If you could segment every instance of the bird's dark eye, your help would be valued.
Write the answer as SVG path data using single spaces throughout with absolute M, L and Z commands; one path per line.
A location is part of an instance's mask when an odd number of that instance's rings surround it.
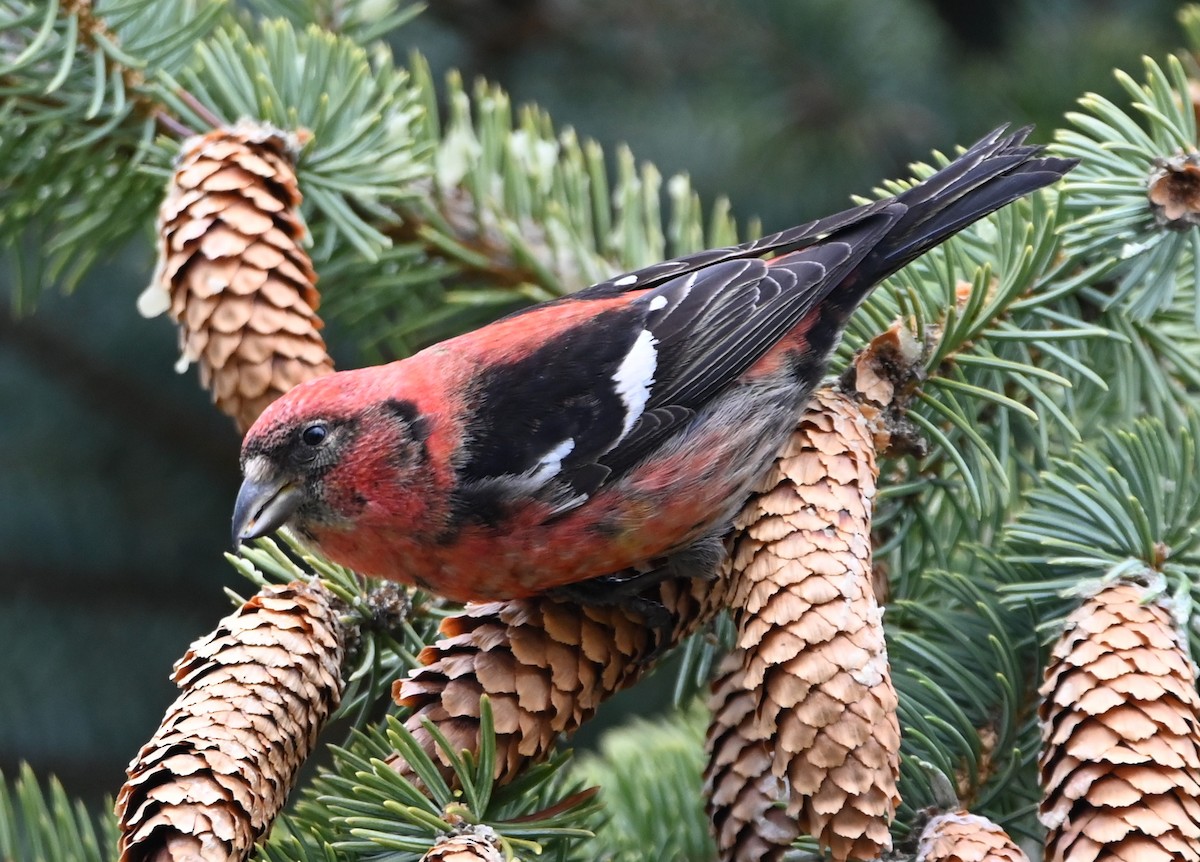
M 318 446 L 328 437 L 328 429 L 326 425 L 322 423 L 315 423 L 308 426 L 301 431 L 300 438 L 301 442 L 308 446 Z

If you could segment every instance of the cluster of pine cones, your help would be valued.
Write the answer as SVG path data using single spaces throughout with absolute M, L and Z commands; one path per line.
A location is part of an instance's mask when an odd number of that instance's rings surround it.
M 491 699 L 497 735 L 497 777 L 507 782 L 589 718 L 604 699 L 639 679 L 661 652 L 729 608 L 738 637 L 713 686 L 705 787 L 721 860 L 780 860 L 798 835 L 812 835 L 835 861 L 875 859 L 893 849 L 889 826 L 897 808 L 900 731 L 872 572 L 870 528 L 877 473 L 875 415 L 866 392 L 818 392 L 787 446 L 735 524 L 727 570 L 716 585 L 667 580 L 655 589 L 672 622 L 664 641 L 630 608 L 588 608 L 544 598 L 472 606 L 442 624 L 443 638 L 420 655 L 422 667 L 394 685 L 395 700 L 411 710 L 408 726 L 435 757 L 441 756 L 421 722 L 429 719 L 457 747 L 478 750 L 481 696 Z M 118 801 L 124 862 L 147 860 L 243 860 L 269 827 L 342 692 L 341 666 L 348 636 L 332 596 L 316 584 L 266 588 L 194 646 L 175 668 L 181 695 L 132 765 Z M 1044 821 L 1047 862 L 1200 860 L 1200 713 L 1194 668 L 1169 607 L 1135 584 L 1116 583 L 1099 590 L 1072 615 L 1052 654 L 1042 693 Z M 146 314 L 168 311 L 179 326 L 183 365 L 195 362 L 217 405 L 244 430 L 269 402 L 299 382 L 333 370 L 320 333 L 314 270 L 306 253 L 294 161 L 299 139 L 269 128 L 241 125 L 187 141 L 160 215 L 160 269 L 140 304 Z M 997 825 L 961 809 L 933 815 L 915 837 L 914 858 L 928 862 L 1027 862 L 1027 856 Z M 424 858 L 441 862 L 502 859 L 495 837 L 469 828 L 441 840 Z

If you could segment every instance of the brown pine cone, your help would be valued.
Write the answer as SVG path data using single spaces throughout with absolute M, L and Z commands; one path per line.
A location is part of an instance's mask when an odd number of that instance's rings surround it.
M 1165 603 L 1134 583 L 1119 583 L 1103 587 L 1070 616 L 1053 652 L 1041 691 L 1044 699 L 1041 709 L 1043 748 L 1040 759 L 1043 790 L 1041 820 L 1047 826 L 1046 862 L 1083 862 L 1131 860 L 1138 862 L 1193 862 L 1200 859 L 1200 700 L 1196 688 L 1196 673 L 1175 620 Z
M 298 210 L 301 199 L 293 164 L 300 137 L 269 127 L 243 123 L 184 141 L 158 220 L 159 259 L 154 278 L 139 300 L 139 310 L 148 317 L 167 311 L 179 325 L 181 355 L 179 371 L 197 362 L 202 384 L 211 390 L 215 403 L 244 431 L 271 401 L 300 382 L 333 371 L 321 334 L 315 273 L 302 243 L 306 232 Z
M 486 694 L 491 702 L 497 738 L 497 780 L 512 781 L 527 763 L 545 758 L 559 734 L 570 734 L 589 718 L 605 699 L 639 679 L 661 653 L 713 616 L 720 607 L 720 584 L 682 580 L 668 580 L 651 590 L 671 618 L 663 644 L 639 611 L 629 606 L 585 606 L 544 597 L 468 606 L 460 615 L 444 620 L 440 628 L 445 637 L 420 653 L 422 666 L 392 686 L 396 703 L 414 710 L 406 724 L 430 755 L 448 769 L 448 764 L 421 723 L 429 718 L 457 749 L 478 751 L 480 698 Z M 392 766 L 403 771 L 407 766 L 397 757 Z
M 797 429 L 767 477 L 735 521 L 729 597 L 738 627 L 734 664 L 718 684 L 709 736 L 710 763 L 706 776 L 722 859 L 755 859 L 764 836 L 758 832 L 771 779 L 787 788 L 783 799 L 798 828 L 828 847 L 833 859 L 872 858 L 891 847 L 889 826 L 899 799 L 896 787 L 899 771 L 898 701 L 889 672 L 880 611 L 872 588 L 871 515 L 877 474 L 874 435 L 853 398 L 825 388 L 814 395 Z M 759 788 L 749 796 L 733 793 L 734 775 Z M 791 842 L 786 831 L 772 826 L 771 834 Z M 743 811 L 731 806 L 752 799 Z M 728 690 L 739 685 L 745 695 Z
M 504 862 L 505 857 L 494 834 L 488 827 L 475 826 L 468 831 L 449 834 L 444 836 L 422 856 L 421 862 Z
M 779 862 L 801 831 L 800 825 L 776 803 L 787 797 L 787 785 L 771 771 L 774 753 L 771 740 L 762 738 L 757 730 L 758 693 L 747 689 L 742 654 L 736 653 L 726 657 L 714 686 L 710 704 L 712 715 L 707 742 L 710 758 L 705 774 L 705 794 L 720 858 L 729 862 Z
M 338 617 L 333 597 L 321 587 L 296 581 L 285 586 L 266 587 L 192 647 L 176 665 L 174 679 L 184 693 L 170 706 L 160 727 L 130 765 L 115 807 L 121 830 L 119 862 L 229 862 L 246 859 L 281 808 L 323 725 L 339 702 L 343 686 L 341 670 L 346 632 Z
M 960 809 L 940 814 L 930 819 L 923 830 L 919 839 L 916 862 L 1029 862 L 1028 856 L 1008 835 L 1002 828 L 987 818 Z

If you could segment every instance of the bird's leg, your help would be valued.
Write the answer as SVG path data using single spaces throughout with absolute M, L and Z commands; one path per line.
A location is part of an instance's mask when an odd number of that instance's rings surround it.
M 655 587 L 666 579 L 689 578 L 714 581 L 726 556 L 723 536 L 728 531 L 724 529 L 702 537 L 676 552 L 654 561 L 644 569 L 629 570 L 558 587 L 548 592 L 552 598 L 593 606 L 622 606 L 644 617 L 648 625 L 655 630 L 658 644 L 667 644 L 676 621 L 658 597 Z

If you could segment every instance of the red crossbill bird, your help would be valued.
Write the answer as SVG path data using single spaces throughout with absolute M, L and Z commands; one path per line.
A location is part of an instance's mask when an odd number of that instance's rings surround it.
M 616 572 L 710 574 L 719 559 L 719 539 L 786 439 L 828 362 L 850 314 L 878 282 L 981 217 L 1058 179 L 1075 165 L 1024 144 L 1028 129 L 1005 135 L 1001 128 L 921 183 L 895 196 L 731 247 L 703 251 L 620 275 L 571 295 L 534 306 L 390 364 L 330 374 L 302 384 L 272 403 L 245 435 L 241 460 L 244 477 L 232 520 L 235 543 L 285 526 L 330 559 L 360 572 L 423 587 L 456 601 L 513 599 L 589 582 L 600 601 Z

